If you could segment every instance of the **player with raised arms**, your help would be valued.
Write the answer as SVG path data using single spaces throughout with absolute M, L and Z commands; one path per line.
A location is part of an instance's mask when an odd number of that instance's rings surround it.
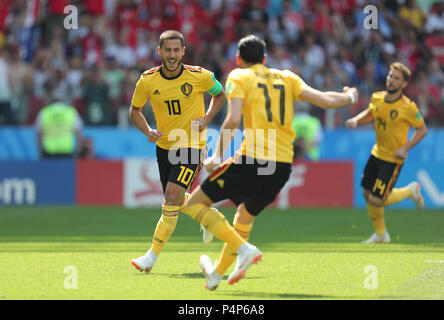
M 310 87 L 296 74 L 288 70 L 271 69 L 265 66 L 266 58 L 266 43 L 255 35 L 249 35 L 239 40 L 236 61 L 239 67 L 230 72 L 226 82 L 226 90 L 228 98 L 228 110 L 226 118 L 221 128 L 220 135 L 213 155 L 204 161 L 204 165 L 210 173 L 209 177 L 198 187 L 193 192 L 185 205 L 194 210 L 205 210 L 221 200 L 229 199 L 235 203 L 237 210 L 234 218 L 233 227 L 245 240 L 249 239 L 254 220 L 263 209 L 273 201 L 290 176 L 292 166 L 294 133 L 292 127 L 294 100 L 306 101 L 322 108 L 335 108 L 355 103 L 359 97 L 356 88 L 345 87 L 343 92 L 323 92 Z M 201 255 L 200 266 L 206 277 L 206 287 L 211 290 L 216 289 L 226 271 L 236 258 L 237 252 L 226 243 L 222 250 L 218 263 L 215 267 L 207 255 Z M 222 157 L 240 124 L 242 115 L 244 123 L 244 140 L 238 153 L 238 159 L 230 158 L 219 166 Z M 228 278 L 229 285 L 235 283 L 246 275 L 238 265 L 243 262 L 238 258 L 235 269 Z

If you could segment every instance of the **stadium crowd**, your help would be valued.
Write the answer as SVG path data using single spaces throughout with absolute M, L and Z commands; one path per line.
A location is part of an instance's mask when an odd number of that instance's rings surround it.
M 401 61 L 411 68 L 413 76 L 406 93 L 418 106 L 429 126 L 444 126 L 444 0 L 378 0 L 372 1 L 350 0 L 80 0 L 0 0 L 0 125 L 30 125 L 34 123 L 39 110 L 48 103 L 48 98 L 52 97 L 75 106 L 87 125 L 122 125 L 128 122 L 128 109 L 137 79 L 143 71 L 161 63 L 157 50 L 159 33 L 167 29 L 176 29 L 183 33 L 187 42 L 184 63 L 206 67 L 223 83 L 229 71 L 235 67 L 236 42 L 245 34 L 253 33 L 266 40 L 268 48 L 267 66 L 293 70 L 314 87 L 323 90 L 342 90 L 342 86 L 356 86 L 360 93 L 360 102 L 353 107 L 336 110 L 313 110 L 324 126 L 330 128 L 343 126 L 346 119 L 367 106 L 373 91 L 384 90 L 388 67 L 392 61 Z M 376 30 L 365 27 L 371 13 L 366 5 L 374 5 L 377 9 Z M 225 117 L 222 111 L 214 121 L 219 125 Z M 144 110 L 150 122 L 155 120 L 149 110 Z M 67 5 L 73 5 L 78 10 L 65 10 Z

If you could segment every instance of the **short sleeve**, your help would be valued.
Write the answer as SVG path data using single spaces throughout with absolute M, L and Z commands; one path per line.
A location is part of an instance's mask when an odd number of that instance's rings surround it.
M 286 73 L 291 82 L 291 86 L 294 99 L 294 100 L 298 100 L 303 101 L 303 100 L 300 96 L 301 94 L 308 86 L 301 77 L 296 74 L 292 72 L 287 70 Z
M 210 71 L 203 68 L 202 69 L 202 79 L 201 83 L 203 90 L 203 91 L 207 92 L 211 95 L 215 95 L 219 94 L 222 90 L 223 88 L 219 81 L 215 78 L 214 73 Z
M 131 102 L 131 103 L 134 107 L 141 108 L 145 105 L 149 97 L 149 93 L 146 87 L 144 76 L 142 75 L 139 79 L 136 85 Z
M 407 117 L 406 119 L 407 121 L 412 127 L 417 128 L 421 126 L 424 122 L 424 120 L 421 114 L 418 109 L 418 108 L 414 102 L 412 102 L 412 106 L 409 109 L 407 113 Z
M 237 98 L 245 99 L 245 90 L 244 83 L 242 80 L 242 76 L 241 69 L 236 69 L 232 71 L 231 71 L 227 78 L 226 84 L 226 88 L 225 89 L 228 99 Z

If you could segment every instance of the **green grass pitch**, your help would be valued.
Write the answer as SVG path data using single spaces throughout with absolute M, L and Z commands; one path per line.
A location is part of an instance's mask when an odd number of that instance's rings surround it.
M 198 266 L 199 255 L 206 253 L 214 260 L 218 258 L 222 243 L 216 240 L 208 246 L 202 243 L 198 224 L 185 215 L 181 215 L 175 232 L 163 251 L 151 274 L 140 273 L 130 265 L 130 260 L 145 253 L 149 246 L 160 211 L 155 209 L 129 209 L 109 207 L 3 207 L 0 212 L 0 300 L 44 300 L 48 299 L 91 300 L 127 299 L 166 300 L 223 300 L 374 299 L 444 299 L 444 211 L 386 210 L 386 221 L 392 240 L 391 244 L 364 245 L 359 242 L 370 236 L 373 231 L 365 210 L 351 209 L 309 209 L 301 208 L 285 210 L 267 209 L 256 220 L 250 241 L 263 251 L 262 262 L 249 268 L 245 279 L 232 286 L 228 285 L 225 278 L 216 291 L 204 290 L 204 278 Z M 232 221 L 234 208 L 222 208 L 222 212 Z

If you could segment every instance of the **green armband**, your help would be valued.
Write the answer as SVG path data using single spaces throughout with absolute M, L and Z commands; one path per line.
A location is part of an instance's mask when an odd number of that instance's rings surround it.
M 222 91 L 223 88 L 219 81 L 215 78 L 214 73 L 212 76 L 212 79 L 214 82 L 215 83 L 213 87 L 207 91 L 210 95 L 214 96 L 218 94 Z
M 419 111 L 418 111 L 416 115 L 417 120 L 420 121 L 422 117 Z

